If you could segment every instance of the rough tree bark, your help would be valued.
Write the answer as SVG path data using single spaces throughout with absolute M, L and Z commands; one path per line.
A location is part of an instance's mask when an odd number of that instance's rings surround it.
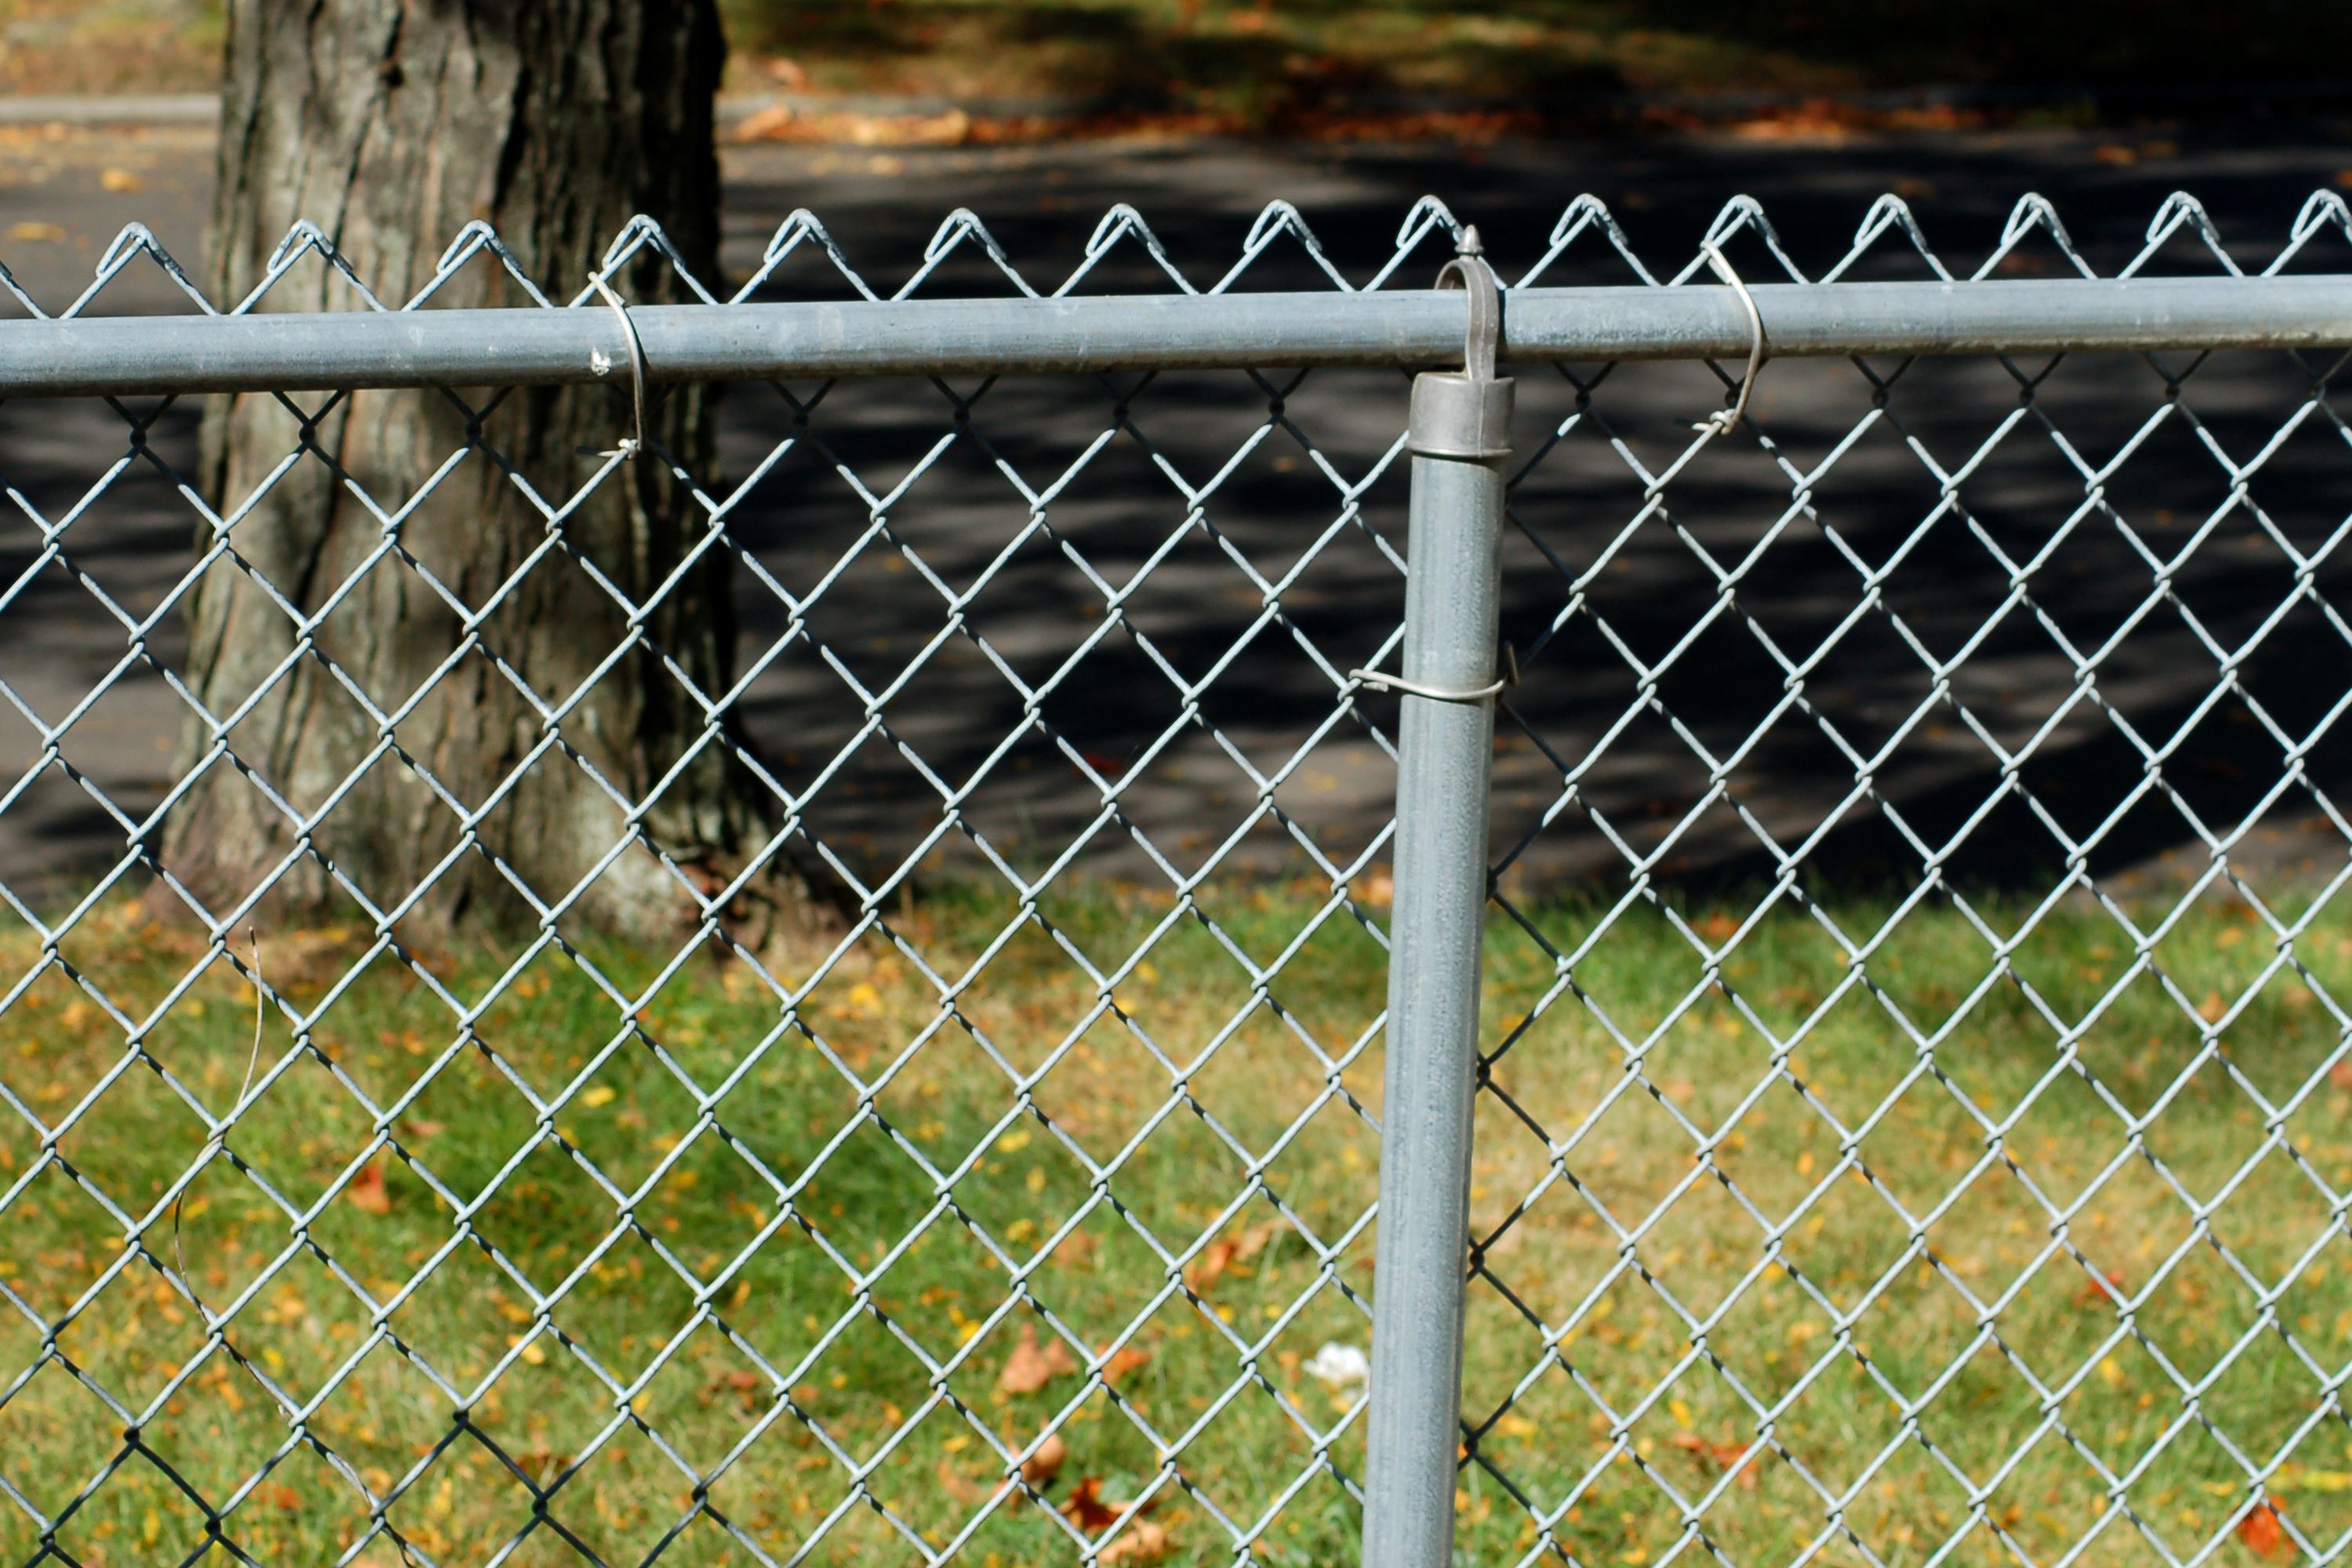
M 526 913 L 497 862 L 550 903 L 589 883 L 565 924 L 646 936 L 677 929 L 694 907 L 648 847 L 635 844 L 601 875 L 593 868 L 626 833 L 625 815 L 588 770 L 635 802 L 668 780 L 641 824 L 653 843 L 710 886 L 770 832 L 775 801 L 705 735 L 706 719 L 666 664 L 713 696 L 730 684 L 733 633 L 721 552 L 680 573 L 642 623 L 646 642 L 604 673 L 560 721 L 563 745 L 523 766 L 544 730 L 492 654 L 551 703 L 567 700 L 628 636 L 627 617 L 581 561 L 640 604 L 672 576 L 701 531 L 698 508 L 658 458 L 627 462 L 560 523 L 579 561 L 553 552 L 524 573 L 457 661 L 467 617 L 398 556 L 366 564 L 389 535 L 468 609 L 487 604 L 548 535 L 547 522 L 498 458 L 558 505 L 599 468 L 581 448 L 611 447 L 635 422 L 625 391 L 594 386 L 510 392 L 476 425 L 453 396 L 412 391 L 298 397 L 303 415 L 266 395 L 215 399 L 203 427 L 204 479 L 236 555 L 206 572 L 191 608 L 191 686 L 215 716 L 250 705 L 219 752 L 206 726 L 193 726 L 184 761 L 206 771 L 164 826 L 163 865 L 218 916 L 267 886 L 269 906 L 310 917 L 357 914 L 329 866 L 388 910 L 432 879 L 405 918 L 419 926 Z M 398 304 L 431 279 L 441 251 L 469 220 L 486 219 L 552 298 L 570 296 L 633 214 L 653 215 L 697 276 L 715 278 L 719 187 L 711 117 L 724 47 L 712 0 L 236 0 L 230 8 L 211 281 L 222 301 L 247 295 L 297 219 L 312 219 L 381 300 Z M 682 387 L 658 405 L 646 434 L 693 472 L 707 474 L 712 439 L 704 395 Z M 311 258 L 268 290 L 268 310 L 362 309 L 348 282 Z M 434 302 L 456 307 L 528 304 L 502 267 L 483 255 L 441 289 Z M 687 297 L 671 269 L 647 258 L 615 286 L 638 303 Z M 392 754 L 330 664 L 398 719 Z M 498 799 L 463 848 L 457 814 L 423 773 L 470 811 Z M 308 617 L 331 605 L 306 647 L 278 595 Z M 305 839 L 269 793 L 307 816 L 335 802 Z M 459 453 L 464 455 L 412 511 L 398 510 Z

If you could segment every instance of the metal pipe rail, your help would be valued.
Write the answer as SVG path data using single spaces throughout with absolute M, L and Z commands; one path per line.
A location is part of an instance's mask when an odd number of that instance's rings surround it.
M 646 306 L 630 311 L 653 382 L 827 377 L 1454 363 L 1463 350 L 1462 295 L 1413 290 Z M 629 373 L 629 343 L 617 312 L 600 303 L 573 308 L 78 318 L 0 322 L 0 397 L 593 383 Z M 1750 289 L 1774 358 L 2352 346 L 2352 274 L 2285 277 L 1762 284 Z M 1500 354 L 1518 363 L 1746 357 L 1752 324 L 1734 289 L 1707 286 L 1538 288 L 1507 294 Z

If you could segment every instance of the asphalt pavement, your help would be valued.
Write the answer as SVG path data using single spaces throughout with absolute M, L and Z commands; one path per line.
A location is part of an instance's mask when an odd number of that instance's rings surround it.
M 1818 879 L 1874 885 L 1916 879 L 1920 848 L 1968 829 L 1951 875 L 2039 888 L 2066 863 L 2062 838 L 2105 824 L 2089 864 L 2123 889 L 2199 875 L 2208 836 L 2258 822 L 2231 855 L 2260 884 L 2324 881 L 2347 865 L 2330 801 L 2349 760 L 2329 717 L 2352 681 L 2352 642 L 2320 605 L 2301 602 L 2278 536 L 2315 549 L 2352 514 L 2352 456 L 2331 415 L 2312 413 L 2242 486 L 2231 474 L 2307 403 L 2318 362 L 2243 353 L 2197 365 L 2161 419 L 2185 362 L 2077 358 L 2047 372 L 2022 422 L 2019 384 L 2043 365 L 1776 363 L 1759 380 L 1751 430 L 1711 444 L 1654 501 L 1643 479 L 1673 463 L 1722 390 L 1704 366 L 1660 365 L 1523 377 L 1517 534 L 1507 556 L 1505 634 L 1526 658 L 1497 740 L 1496 840 L 1515 880 L 1624 882 L 1628 858 L 1671 841 L 1658 874 L 1719 884 L 1769 880 L 1772 843 L 1803 845 Z M 1030 872 L 1057 862 L 1151 881 L 1216 858 L 1272 876 L 1362 854 L 1387 814 L 1389 700 L 1333 723 L 1329 671 L 1371 660 L 1396 622 L 1404 489 L 1394 467 L 1349 510 L 1340 489 L 1377 467 L 1402 426 L 1404 380 L 1394 373 L 1319 374 L 1297 385 L 1281 374 L 838 385 L 735 509 L 730 535 L 762 569 L 738 574 L 751 733 L 796 783 L 851 752 L 810 820 L 852 862 L 882 867 L 926 844 L 951 786 L 966 824 Z M 1732 197 L 1759 198 L 1792 258 L 1816 274 L 1840 258 L 1877 195 L 1900 194 L 1955 270 L 1972 269 L 2027 193 L 2051 199 L 2077 247 L 2105 272 L 2130 258 L 2168 195 L 2194 192 L 2242 263 L 2267 263 L 2313 193 L 2345 184 L 2342 126 L 2243 125 L 1753 139 L 1727 134 L 1469 146 L 1146 141 L 1006 148 L 730 147 L 725 267 L 740 279 L 796 209 L 818 214 L 851 264 L 886 293 L 919 267 L 942 218 L 968 208 L 1037 287 L 1066 277 L 1114 204 L 1139 208 L 1173 263 L 1205 286 L 1239 258 L 1269 201 L 1292 203 L 1343 276 L 1369 279 L 1424 194 L 1478 225 L 1507 278 L 1533 262 L 1578 195 L 1600 195 L 1654 267 L 1678 268 Z M 54 760 L 0 811 L 0 882 L 52 899 L 89 884 L 162 794 L 182 706 L 165 677 L 184 655 L 175 621 L 133 655 L 118 617 L 154 606 L 188 562 L 193 517 L 168 474 L 138 461 L 75 510 L 128 451 L 123 412 L 87 402 L 0 404 L 0 679 L 47 725 L 78 710 Z M 45 310 L 74 300 L 124 224 L 194 263 L 210 196 L 211 145 L 202 128 L 0 127 L 0 262 Z M 744 386 L 724 399 L 718 491 L 740 485 L 792 434 L 795 389 Z M 1028 710 L 985 650 L 940 632 L 951 595 L 985 577 L 965 624 L 1032 682 L 1087 650 L 1036 709 L 1086 770 L 1041 736 L 997 753 Z M 187 308 L 162 268 L 134 261 L 97 299 L 107 313 Z M 1248 271 L 1246 287 L 1314 287 L 1316 259 L 1284 237 Z M 1009 289 L 977 246 L 962 247 L 925 287 L 931 294 Z M 0 782 L 40 760 L 33 724 L 0 700 Z M 194 409 L 157 414 L 146 437 L 170 468 L 192 466 Z M 839 293 L 829 262 L 804 247 L 768 292 Z M 1628 276 L 1589 236 L 1551 280 Z M 1103 286 L 1146 286 L 1150 259 L 1132 246 L 1106 261 Z M 1242 833 L 1262 777 L 1280 773 L 1283 817 Z M 874 733 L 844 671 L 877 691 L 909 668 Z M 1092 642 L 1107 596 L 1139 574 L 1119 630 Z M 806 640 L 761 663 L 814 584 L 830 584 L 805 609 Z M 2316 241 L 2311 269 L 2352 271 L 2341 235 Z M 2032 765 L 2011 775 L 1991 752 L 2038 735 Z M 66 527 L 47 563 L 26 509 Z M 2343 568 L 2326 554 L 2310 580 L 2340 601 Z M 1865 275 L 1919 274 L 1888 245 Z M 1086 769 L 1127 781 L 1112 816 Z M 1937 480 L 2008 429 L 1952 491 Z M 1401 279 L 1434 276 L 1435 247 L 1406 262 Z M 1865 431 L 1829 468 L 1797 483 L 1862 424 Z M 953 834 L 928 851 L 949 862 L 975 853 Z M 2012 269 L 2063 265 L 2036 242 Z M 2201 266 L 2183 237 L 2160 265 Z M 879 495 L 891 539 L 868 537 Z M 2150 564 L 2196 540 L 2178 571 Z M 1068 476 L 1042 511 L 1027 497 Z

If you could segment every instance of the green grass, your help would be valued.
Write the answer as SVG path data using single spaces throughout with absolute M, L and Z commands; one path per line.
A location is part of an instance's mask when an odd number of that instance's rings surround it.
M 218 1530 L 264 1563 L 331 1561 L 365 1531 L 365 1499 L 289 1427 L 284 1401 L 437 1561 L 478 1563 L 527 1526 L 517 1563 L 576 1561 L 565 1532 L 608 1561 L 750 1562 L 709 1515 L 662 1547 L 696 1490 L 647 1429 L 705 1475 L 756 1428 L 707 1502 L 773 1557 L 788 1557 L 846 1500 L 814 1562 L 919 1560 L 849 1484 L 857 1463 L 874 1497 L 934 1542 L 966 1530 L 971 1563 L 1079 1561 L 1044 1508 L 987 1507 L 1003 1463 L 1051 1428 L 1067 1451 L 1046 1499 L 1140 1497 L 1163 1472 L 1139 1417 L 1176 1445 L 1150 1516 L 1170 1563 L 1232 1561 L 1226 1517 L 1266 1525 L 1260 1562 L 1349 1561 L 1357 1518 L 1328 1475 L 1277 1500 L 1350 1403 L 1302 1369 L 1326 1340 L 1362 1345 L 1376 1138 L 1332 1084 L 1378 1107 L 1381 950 L 1347 907 L 1295 886 L 1203 892 L 1218 930 L 1140 892 L 1077 888 L 1021 924 L 1010 901 L 977 888 L 940 889 L 892 912 L 904 940 L 950 984 L 993 950 L 950 1012 L 917 963 L 871 938 L 833 964 L 786 1029 L 777 1000 L 745 965 L 698 954 L 668 977 L 645 953 L 593 952 L 635 1016 L 559 952 L 473 951 L 422 960 L 477 1024 L 384 957 L 350 979 L 351 932 L 264 933 L 261 968 L 310 1026 L 266 1014 L 257 1101 L 173 1205 L 174 1183 L 207 1154 L 204 1126 L 163 1075 L 215 1108 L 236 1096 L 253 1045 L 253 990 L 222 958 L 122 909 L 86 919 L 0 1022 L 0 1083 L 60 1135 L 53 1150 L 13 1110 L 0 1140 L 0 1282 L 56 1331 L 54 1354 L 0 1405 L 0 1475 L 51 1515 L 106 1475 L 57 1531 L 58 1550 L 86 1564 L 181 1561 L 211 1526 L 162 1465 L 226 1512 Z M 2352 1185 L 2352 1072 L 2331 1071 L 2352 976 L 2352 921 L 2322 910 L 2292 943 L 2317 994 L 2245 910 L 2200 905 L 2137 956 L 2116 922 L 2091 906 L 1979 905 L 1981 919 L 2020 937 L 1995 981 L 1986 939 L 1950 906 L 1922 906 L 1873 942 L 1894 906 L 1853 899 L 1830 910 L 1843 941 L 1802 910 L 1634 910 L 1544 902 L 1530 918 L 1562 952 L 1593 938 L 1567 992 L 1545 949 L 1499 913 L 1490 930 L 1487 1035 L 1500 1100 L 1484 1102 L 1472 1216 L 1487 1273 L 1474 1284 L 1465 1401 L 1481 1455 L 1547 1507 L 1575 1493 L 1553 1539 L 1583 1563 L 1656 1562 L 1684 1529 L 1664 1487 L 1697 1502 L 1708 1541 L 1740 1563 L 1794 1561 L 1827 1527 L 1818 1482 L 1883 1562 L 2011 1562 L 1998 1531 L 2043 1563 L 2096 1528 L 2090 1563 L 2150 1560 L 2079 1444 L 2132 1479 L 2122 1500 L 2184 1557 L 2242 1516 L 2245 1473 L 2183 1404 L 2262 1464 L 2291 1523 L 2324 1542 L 2352 1524 L 2352 1459 L 2340 1417 L 2311 1425 L 2318 1384 L 2261 1310 L 2322 1368 L 2352 1360 L 2352 1284 L 2320 1184 Z M 1497 1479 L 1474 1466 L 1459 1498 L 1465 1561 L 1514 1562 L 1539 1542 Z M 1035 1391 L 999 1386 L 1024 1331 L 1054 1340 L 971 1226 L 992 1236 L 1077 1347 Z M 41 1332 L 0 1309 L 0 1388 L 44 1358 Z M 1979 1516 L 1905 1426 L 1899 1402 L 1929 1393 L 1917 1433 L 1990 1491 Z M 1782 1411 L 1744 1479 L 1726 1467 L 1759 1429 L 1734 1384 Z M 218 1347 L 167 1277 L 184 1264 L 207 1307 L 236 1309 Z M 31 1558 L 38 1531 L 0 1504 L 0 1562 Z M 1122 1348 L 1115 1390 L 1088 1389 L 1076 1353 Z M 68 969 L 139 1022 L 194 976 L 136 1044 Z M 135 1439 L 75 1371 L 137 1410 L 164 1401 Z M 2156 1168 L 2215 1209 L 2207 1243 Z M 382 1149 L 348 1082 L 384 1106 L 396 1150 Z M 1279 971 L 1259 1004 L 1229 944 Z M 2233 1070 L 2284 1110 L 2277 1147 Z M 1559 1366 L 1507 1293 L 1561 1334 Z M 1063 1137 L 1113 1170 L 1101 1198 Z M 131 1258 L 94 1189 L 138 1222 Z M 11 975 L 42 962 L 21 939 L 0 950 Z M 2082 1029 L 2063 1061 L 2044 1008 Z M 1734 938 L 1717 985 L 1698 952 Z M 1141 1232 L 1192 1267 L 1183 1289 Z M 1331 1454 L 1361 1473 L 1354 1423 Z M 2154 1113 L 2134 1156 L 2121 1119 Z M 821 959 L 774 955 L 797 984 Z M 1013 1082 L 1051 1063 L 1021 1112 Z M 2134 1337 L 2097 1275 L 2132 1300 Z M 2210 1016 L 2226 1059 L 2199 1059 Z M 1961 1096 L 2002 1124 L 1994 1146 Z M 1708 1165 L 1676 1118 L 1709 1131 Z

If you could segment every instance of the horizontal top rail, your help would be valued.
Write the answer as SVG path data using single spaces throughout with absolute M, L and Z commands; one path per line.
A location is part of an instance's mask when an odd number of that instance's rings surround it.
M 1465 322 L 1462 293 L 1239 293 L 643 306 L 629 312 L 654 382 L 1270 367 L 1430 365 L 1459 361 Z M 629 345 L 619 314 L 600 303 L 578 307 L 88 318 L 0 321 L 0 397 L 589 383 L 629 375 Z M 1775 358 L 2352 346 L 2352 274 L 2311 276 L 1762 284 L 1750 289 Z M 1528 288 L 1506 295 L 1502 356 L 1517 363 L 1746 357 L 1752 326 L 1736 289 L 1709 286 Z

